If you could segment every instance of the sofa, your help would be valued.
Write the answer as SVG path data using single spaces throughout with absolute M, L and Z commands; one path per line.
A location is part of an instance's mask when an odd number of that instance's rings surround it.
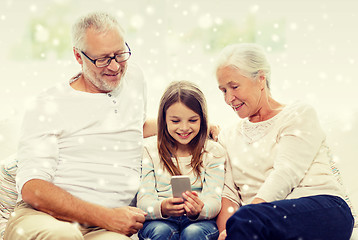
M 15 187 L 15 178 L 17 166 L 16 155 L 17 136 L 19 129 L 20 122 L 9 119 L 0 121 L 0 142 L 1 146 L 0 155 L 0 205 L 1 209 L 0 214 L 0 239 L 2 239 L 4 231 L 7 221 L 13 210 L 17 197 L 17 193 Z M 336 166 L 332 164 L 332 170 L 341 182 L 342 180 L 340 174 L 340 172 Z M 357 224 L 353 231 L 353 236 L 352 234 L 351 240 L 358 240 L 358 228 Z M 351 203 L 354 209 L 358 210 L 358 202 L 355 202 L 353 198 L 350 199 Z M 354 182 L 347 184 L 348 190 L 354 190 L 355 184 Z M 348 193 L 357 195 L 358 188 L 354 191 L 348 191 Z M 133 236 L 132 239 L 138 239 L 137 236 Z

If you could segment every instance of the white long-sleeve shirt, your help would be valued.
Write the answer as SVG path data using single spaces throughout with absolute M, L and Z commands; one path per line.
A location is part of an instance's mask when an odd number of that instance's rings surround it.
M 26 182 L 32 179 L 41 179 L 50 182 L 83 200 L 109 207 L 116 207 L 128 205 L 133 198 L 138 189 L 140 181 L 140 166 L 142 155 L 143 126 L 146 113 L 146 88 L 142 72 L 136 65 L 129 64 L 127 71 L 118 88 L 110 93 L 89 93 L 74 90 L 67 81 L 47 90 L 38 96 L 25 114 L 18 152 L 18 170 L 16 178 L 17 188 L 19 193 Z M 21 193 L 18 198 L 21 200 Z
M 203 166 L 201 170 L 200 180 L 197 181 L 190 164 L 192 156 L 178 158 L 179 166 L 183 175 L 189 176 L 192 187 L 192 191 L 198 192 L 199 198 L 204 202 L 204 206 L 197 219 L 212 219 L 219 213 L 221 206 L 221 195 L 224 183 L 224 166 L 226 157 L 226 153 L 222 146 L 215 142 L 208 140 L 206 144 L 205 151 L 203 158 Z M 147 219 L 163 219 L 161 212 L 161 204 L 163 200 L 172 196 L 172 190 L 170 182 L 171 176 L 169 172 L 165 169 L 160 159 L 157 146 L 157 141 L 156 136 L 147 139 L 144 150 L 144 154 L 142 164 L 142 177 L 140 189 L 138 193 L 138 199 L 137 203 L 138 207 L 147 212 Z
M 330 153 L 325 141 L 325 135 L 320 126 L 316 113 L 312 107 L 301 103 L 295 103 L 286 107 L 274 117 L 266 121 L 254 123 L 242 118 L 234 127 L 223 130 L 219 136 L 220 143 L 226 148 L 229 158 L 223 196 L 239 204 L 248 204 L 256 197 L 269 201 L 288 199 L 321 194 L 327 194 L 345 197 L 345 192 L 341 185 L 333 174 L 330 163 Z

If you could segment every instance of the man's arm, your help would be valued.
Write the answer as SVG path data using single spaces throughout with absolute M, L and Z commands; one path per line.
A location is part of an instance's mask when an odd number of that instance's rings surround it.
M 139 229 L 141 229 L 145 220 L 145 213 L 140 209 L 128 206 L 119 208 L 108 208 L 81 200 L 75 197 L 66 191 L 46 181 L 38 179 L 32 179 L 24 184 L 21 194 L 22 194 L 22 199 L 36 209 L 49 214 L 59 219 L 71 222 L 77 222 L 83 224 L 87 224 L 91 226 L 97 226 L 107 230 L 124 234 L 128 236 L 137 233 Z
M 156 135 L 157 133 L 157 124 L 156 119 L 147 119 L 144 124 L 143 127 L 143 137 L 145 138 Z

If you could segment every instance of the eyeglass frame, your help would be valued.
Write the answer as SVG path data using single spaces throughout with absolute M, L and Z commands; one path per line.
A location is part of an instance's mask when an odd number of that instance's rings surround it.
M 117 63 L 121 63 L 126 61 L 130 58 L 131 54 L 131 50 L 128 44 L 127 43 L 126 41 L 125 44 L 129 51 L 127 52 L 123 52 L 119 54 L 115 54 L 113 57 L 103 57 L 95 59 L 90 58 L 85 52 L 81 50 L 81 53 L 90 61 L 97 67 L 99 68 L 106 67 L 111 64 L 112 60 L 114 59 Z M 124 53 L 129 53 L 129 57 L 126 60 L 119 62 L 116 60 L 116 56 L 123 54 L 126 54 Z M 100 67 L 96 65 L 97 60 L 102 59 L 104 58 L 108 58 L 109 59 L 107 64 L 103 66 L 100 66 Z

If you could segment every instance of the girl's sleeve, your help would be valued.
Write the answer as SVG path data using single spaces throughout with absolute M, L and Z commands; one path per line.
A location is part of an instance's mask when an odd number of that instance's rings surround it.
M 297 187 L 314 161 L 316 155 L 325 139 L 325 135 L 320 126 L 316 113 L 312 107 L 306 105 L 298 107 L 290 118 L 286 120 L 277 137 L 277 154 L 274 162 L 273 169 L 266 179 L 264 183 L 259 190 L 256 196 L 265 200 L 266 201 L 272 201 L 284 199 L 295 187 Z
M 141 182 L 138 194 L 137 205 L 138 207 L 147 213 L 146 219 L 165 219 L 161 214 L 161 202 L 159 199 L 158 194 L 156 190 L 156 183 L 154 167 L 153 159 L 151 157 L 147 148 L 144 148 L 142 163 L 141 178 Z
M 241 199 L 239 195 L 239 189 L 234 182 L 232 172 L 233 172 L 229 154 L 225 153 L 227 154 L 225 164 L 225 177 L 224 186 L 222 194 L 222 197 L 224 197 L 230 200 L 235 203 L 239 206 L 241 206 Z M 228 138 L 225 133 L 227 132 L 225 131 L 221 131 L 218 137 L 218 141 L 224 148 L 226 152 Z
M 225 176 L 224 187 L 222 195 L 222 197 L 224 197 L 230 200 L 235 203 L 239 206 L 241 206 L 241 200 L 239 194 L 239 188 L 235 185 L 232 174 L 232 168 L 231 163 L 229 158 L 228 156 L 225 165 Z
M 210 149 L 207 149 L 206 157 L 205 161 L 207 162 L 203 171 L 204 174 L 202 191 L 200 195 L 200 199 L 204 202 L 204 206 L 201 212 L 198 217 L 198 219 L 211 219 L 217 216 L 220 210 L 221 206 L 221 196 L 224 184 L 224 180 L 226 155 L 224 148 L 220 144 L 215 143 Z

